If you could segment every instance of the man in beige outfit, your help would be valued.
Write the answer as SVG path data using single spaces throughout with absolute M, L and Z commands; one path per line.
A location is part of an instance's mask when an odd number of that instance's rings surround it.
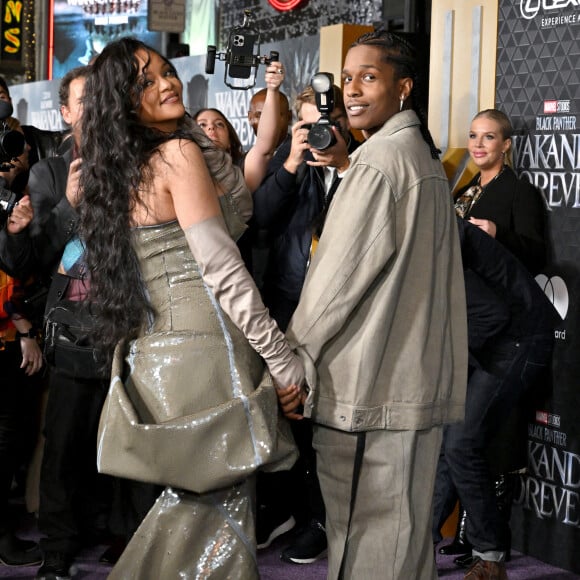
M 413 109 L 417 99 L 414 90 L 415 66 L 411 47 L 396 35 L 382 32 L 361 36 L 347 54 L 343 71 L 344 97 L 351 127 L 362 130 L 367 142 L 354 152 L 332 204 L 295 313 L 287 334 L 305 363 L 309 391 L 292 386 L 280 391 L 280 402 L 288 417 L 301 418 L 299 404 L 304 406 L 304 416 L 312 418 L 320 481 L 326 506 L 329 547 L 329 579 L 431 579 L 437 577 L 430 532 L 434 480 L 443 424 L 463 419 L 467 362 L 465 297 L 458 236 L 447 181 L 435 147 L 421 114 Z

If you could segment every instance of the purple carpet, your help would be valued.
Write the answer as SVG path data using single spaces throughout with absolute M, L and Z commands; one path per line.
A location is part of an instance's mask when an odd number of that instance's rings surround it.
M 259 552 L 258 557 L 260 571 L 262 580 L 326 580 L 326 558 L 313 564 L 307 565 L 293 565 L 282 562 L 279 557 L 281 550 L 287 545 L 291 538 L 291 533 L 276 540 L 268 549 Z M 509 580 L 570 580 L 580 578 L 578 575 L 551 566 L 527 556 L 517 553 L 512 553 L 512 559 L 507 565 Z M 74 580 L 106 580 L 111 567 L 98 563 L 99 557 L 105 549 L 104 545 L 85 550 L 80 553 L 76 563 L 77 571 L 74 576 Z M 465 573 L 453 564 L 453 556 L 438 556 L 438 565 L 439 577 L 448 580 L 462 580 Z M 22 568 L 11 568 L 0 564 L 0 579 L 33 579 L 38 567 Z M 36 538 L 35 525 L 30 516 L 24 518 L 20 533 L 21 537 Z

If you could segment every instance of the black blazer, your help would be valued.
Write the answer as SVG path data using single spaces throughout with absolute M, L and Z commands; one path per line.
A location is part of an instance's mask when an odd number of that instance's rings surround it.
M 495 222 L 497 229 L 496 239 L 500 242 L 520 260 L 533 275 L 539 273 L 545 264 L 547 252 L 545 240 L 545 202 L 539 190 L 523 179 L 519 179 L 511 168 L 505 167 L 502 173 L 485 187 L 480 198 L 472 207 L 466 218 L 486 219 Z M 480 175 L 478 173 L 469 184 L 455 193 L 455 200 L 468 188 L 477 183 Z

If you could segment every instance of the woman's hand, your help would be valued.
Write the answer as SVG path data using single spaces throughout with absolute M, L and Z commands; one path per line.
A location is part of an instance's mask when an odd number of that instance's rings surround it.
M 278 91 L 284 80 L 285 76 L 284 68 L 281 62 L 277 61 L 272 61 L 266 69 L 265 78 L 266 89 L 271 90 Z
M 492 221 L 484 219 L 469 218 L 469 222 L 478 227 L 493 238 L 496 238 L 497 228 L 496 224 Z
M 43 359 L 42 352 L 37 342 L 36 338 L 20 337 L 20 343 L 22 354 L 22 362 L 20 366 L 24 371 L 26 375 L 30 376 L 39 371 L 43 365 Z
M 305 403 L 307 394 L 302 388 L 296 385 L 291 385 L 284 388 L 277 388 L 276 391 L 283 414 L 289 419 L 297 420 L 301 420 L 305 417 L 296 411 Z
M 284 67 L 279 61 L 274 61 L 267 67 L 265 77 L 266 89 L 266 96 L 258 124 L 255 142 L 246 155 L 244 167 L 244 176 L 249 189 L 252 193 L 259 187 L 267 173 L 268 164 L 279 144 L 280 134 L 280 101 L 282 97 L 279 88 L 284 79 Z

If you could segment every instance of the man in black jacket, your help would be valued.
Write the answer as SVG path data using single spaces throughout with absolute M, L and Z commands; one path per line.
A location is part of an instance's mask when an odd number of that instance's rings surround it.
M 295 108 L 299 121 L 292 128 L 291 138 L 285 140 L 277 150 L 269 166 L 267 177 L 254 193 L 253 225 L 268 232 L 270 250 L 263 283 L 263 299 L 280 328 L 284 331 L 297 305 L 310 258 L 322 229 L 326 213 L 343 174 L 349 167 L 349 154 L 359 145 L 350 134 L 341 89 L 333 86 L 335 106 L 329 118 L 336 125 L 332 128 L 336 143 L 324 150 L 313 149 L 307 141 L 309 127 L 320 119 L 312 87 L 307 87 L 296 99 Z M 300 452 L 300 458 L 290 474 L 286 472 L 261 476 L 258 481 L 257 543 L 259 548 L 267 547 L 273 539 L 293 526 L 292 512 L 302 525 L 292 544 L 282 552 L 282 559 L 295 564 L 307 564 L 315 561 L 326 553 L 325 510 L 316 473 L 315 455 L 312 446 L 312 427 L 308 420 L 291 423 Z
M 435 543 L 441 539 L 439 530 L 453 508 L 458 495 L 468 514 L 467 536 L 473 548 L 472 567 L 465 578 L 507 578 L 503 562 L 509 549 L 508 524 L 499 509 L 487 456 L 488 447 L 499 427 L 508 420 L 512 411 L 548 368 L 553 344 L 553 329 L 558 319 L 557 313 L 534 279 L 520 262 L 498 242 L 465 220 L 457 218 L 465 276 L 468 322 L 469 366 L 465 422 L 446 426 L 435 486 L 433 534 Z
M 296 307 L 309 262 L 313 236 L 319 235 L 326 211 L 340 182 L 341 174 L 349 168 L 349 154 L 359 145 L 349 132 L 348 122 L 340 89 L 334 86 L 335 106 L 330 119 L 338 125 L 332 129 L 337 143 L 323 151 L 312 148 L 307 142 L 308 126 L 319 120 L 320 114 L 316 107 L 314 92 L 310 86 L 297 97 L 295 107 L 299 122 L 292 127 L 292 135 L 278 149 L 270 164 L 267 177 L 254 193 L 254 210 L 253 221 L 258 227 L 268 230 L 271 241 L 270 256 L 264 282 L 264 301 L 283 331 L 286 327 Z

